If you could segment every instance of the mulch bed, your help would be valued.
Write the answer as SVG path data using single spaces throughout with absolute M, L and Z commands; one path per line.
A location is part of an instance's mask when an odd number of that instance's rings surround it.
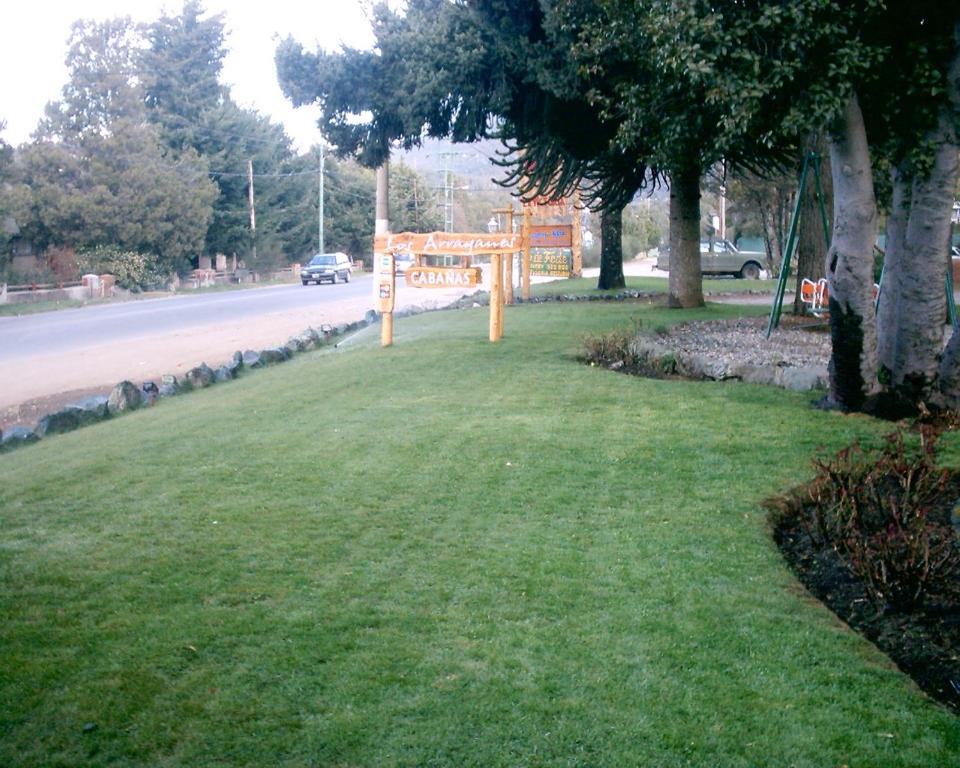
M 960 714 L 960 596 L 959 592 L 934 594 L 917 609 L 897 611 L 879 606 L 870 598 L 862 583 L 834 550 L 817 546 L 797 518 L 780 508 L 774 516 L 774 537 L 787 562 L 807 589 L 852 628 L 870 640 L 893 660 L 900 669 L 912 678 L 923 691 L 955 712 Z M 942 498 L 941 510 L 947 517 L 960 496 L 960 473 L 953 476 Z

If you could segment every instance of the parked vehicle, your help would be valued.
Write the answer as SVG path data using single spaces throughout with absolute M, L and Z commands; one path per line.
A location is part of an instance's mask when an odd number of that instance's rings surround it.
M 396 274 L 404 274 L 409 269 L 417 265 L 413 256 L 409 254 L 397 254 L 395 258 L 395 270 Z
M 352 271 L 352 262 L 346 254 L 341 252 L 318 254 L 312 257 L 310 261 L 301 268 L 300 276 L 302 284 L 306 286 L 312 281 L 319 285 L 322 282 L 327 281 L 331 283 L 349 282 Z
M 764 255 L 758 252 L 746 251 L 740 251 L 734 244 L 727 240 L 700 241 L 701 263 L 701 272 L 706 275 L 732 275 L 739 278 L 750 279 L 758 279 L 761 274 Z M 661 248 L 658 255 L 656 265 L 657 269 L 669 271 L 669 248 Z

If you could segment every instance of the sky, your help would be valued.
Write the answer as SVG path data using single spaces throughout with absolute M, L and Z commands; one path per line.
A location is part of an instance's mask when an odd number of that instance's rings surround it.
M 369 48 L 373 40 L 368 17 L 369 0 L 203 0 L 207 15 L 224 13 L 228 50 L 220 80 L 231 87 L 232 98 L 242 107 L 251 108 L 283 124 L 298 150 L 305 151 L 319 139 L 316 107 L 293 108 L 283 96 L 277 83 L 273 57 L 277 42 L 290 34 L 309 50 L 335 50 L 344 45 L 357 48 Z M 43 113 L 45 103 L 58 99 L 68 76 L 64 61 L 71 24 L 79 18 L 102 20 L 127 15 L 139 22 L 154 22 L 165 9 L 168 15 L 178 15 L 183 4 L 178 0 L 20 0 L 5 5 L 0 35 L 0 120 L 8 124 L 0 136 L 13 146 L 28 141 Z

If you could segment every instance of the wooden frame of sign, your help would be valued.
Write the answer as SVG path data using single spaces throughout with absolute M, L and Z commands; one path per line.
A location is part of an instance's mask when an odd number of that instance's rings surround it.
M 448 233 L 444 232 L 384 234 L 375 237 L 375 264 L 378 255 L 389 254 L 395 257 L 400 254 L 408 254 L 414 257 L 415 266 L 407 269 L 405 278 L 408 285 L 421 288 L 465 287 L 480 283 L 480 268 L 470 266 L 473 255 L 489 255 L 491 260 L 491 283 L 489 339 L 493 342 L 499 341 L 503 334 L 503 308 L 504 302 L 503 255 L 517 253 L 523 250 L 523 235 L 511 233 Z M 460 257 L 461 267 L 431 267 L 422 264 L 422 257 L 431 255 L 452 255 Z
M 524 242 L 522 286 L 522 298 L 528 301 L 532 268 L 532 252 L 534 248 L 548 250 L 569 248 L 571 252 L 571 263 L 568 278 L 582 277 L 582 224 L 579 212 L 581 206 L 579 194 L 575 193 L 571 198 L 565 198 L 561 200 L 535 199 L 523 205 L 523 226 Z

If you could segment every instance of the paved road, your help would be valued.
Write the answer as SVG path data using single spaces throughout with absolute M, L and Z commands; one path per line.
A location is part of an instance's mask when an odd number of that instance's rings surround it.
M 139 382 L 169 373 L 179 375 L 204 361 L 213 367 L 228 361 L 235 350 L 261 349 L 282 344 L 290 336 L 312 326 L 333 325 L 361 319 L 373 305 L 371 275 L 357 276 L 347 284 L 314 286 L 289 285 L 117 303 L 17 317 L 0 317 L 0 429 L 15 423 L 33 424 L 39 416 L 90 392 L 102 393 L 123 379 Z M 456 290 L 421 290 L 406 287 L 398 280 L 397 309 L 414 304 L 429 307 L 444 306 L 463 293 Z
M 330 307 L 330 303 L 369 298 L 371 290 L 370 277 L 337 285 L 303 286 L 299 284 L 267 287 L 255 289 L 149 299 L 22 316 L 0 318 L 0 366 L 18 358 L 64 352 L 87 346 L 122 341 L 160 333 L 170 334 L 185 330 L 201 333 L 216 326 L 255 322 L 264 315 L 319 310 Z

